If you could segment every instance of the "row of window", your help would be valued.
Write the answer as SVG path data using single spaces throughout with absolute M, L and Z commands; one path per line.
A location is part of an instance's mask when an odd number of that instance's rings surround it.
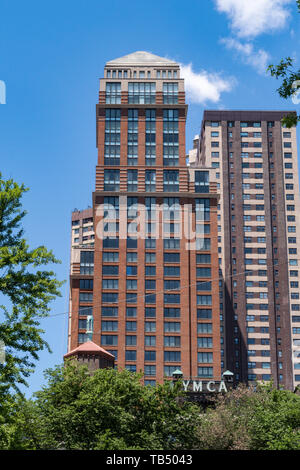
M 210 238 L 196 238 L 196 244 L 195 249 L 199 251 L 210 251 L 211 246 L 211 242 Z M 119 238 L 103 238 L 103 248 L 118 249 L 119 247 Z M 128 238 L 127 241 L 127 249 L 136 249 L 138 242 L 136 238 Z M 151 249 L 155 249 L 156 243 L 156 239 L 147 238 L 149 239 L 145 239 L 145 248 Z M 149 259 L 151 258 L 149 252 Z M 175 240 L 173 239 L 166 239 L 169 240 Z M 150 262 L 156 262 L 155 261 L 148 261 Z M 87 274 L 89 273 L 84 273 Z
M 123 79 L 132 78 L 138 78 L 140 79 L 151 78 L 151 70 L 142 70 L 136 71 L 138 70 L 122 69 L 106 69 L 106 78 L 125 78 Z M 160 78 L 167 79 L 165 78 L 174 79 L 178 78 L 178 71 L 172 69 L 170 70 L 156 70 L 156 78 Z
M 120 169 L 104 169 L 104 191 L 120 191 Z M 163 170 L 163 192 L 179 192 L 179 170 Z M 195 171 L 195 193 L 209 193 L 209 171 Z M 130 192 L 138 192 L 138 169 L 127 169 L 127 190 Z M 145 170 L 145 185 L 146 191 L 150 191 L 155 192 L 156 188 L 156 170 Z M 165 159 L 171 158 L 177 161 L 178 157 L 177 151 L 175 152 L 166 154 Z M 170 166 L 170 162 L 168 162 L 166 166 Z M 115 153 L 113 157 L 115 160 Z
M 155 104 L 156 100 L 156 82 L 128 82 L 128 104 Z M 121 104 L 121 82 L 107 82 L 105 94 L 106 100 L 106 104 Z M 178 104 L 178 83 L 171 82 L 167 83 L 163 83 L 163 104 Z
M 102 261 L 111 263 L 114 262 L 119 262 L 119 252 L 112 252 L 104 251 L 102 254 Z M 164 248 L 171 249 L 180 249 L 180 239 L 164 239 Z M 211 254 L 202 254 L 196 253 L 196 264 L 211 264 Z M 138 259 L 138 252 L 127 252 L 126 257 L 127 262 L 133 263 L 137 263 Z M 156 266 L 146 266 L 146 275 L 152 276 L 156 274 Z M 86 280 L 80 284 L 80 289 L 93 289 L 92 284 Z M 171 258 L 172 262 L 174 258 Z M 165 258 L 167 259 L 169 260 L 170 258 Z M 176 268 L 180 270 L 177 266 Z
M 103 332 L 112 331 L 118 331 L 118 320 L 102 320 L 101 325 L 101 329 Z M 180 332 L 180 322 L 168 322 L 170 321 L 164 323 L 164 332 Z M 212 333 L 212 323 L 197 323 L 197 333 L 202 334 L 208 333 Z M 137 321 L 127 321 L 125 327 L 127 331 L 136 331 L 137 327 Z M 156 322 L 145 322 L 145 331 L 152 331 L 150 332 L 156 331 Z M 82 324 L 84 324 L 84 320 L 81 320 Z
M 165 307 L 163 314 L 165 318 L 180 318 L 181 314 L 180 308 L 176 307 Z M 101 309 L 101 313 L 102 317 L 118 317 L 118 307 L 112 306 L 107 307 L 103 306 Z M 197 317 L 199 320 L 212 319 L 212 308 L 197 308 Z M 93 307 L 79 306 L 79 316 L 93 315 Z M 131 318 L 137 317 L 137 307 L 126 307 L 126 317 Z M 145 307 L 145 317 L 152 318 L 156 317 L 156 307 Z M 297 319 L 292 321 L 298 321 Z
M 104 334 L 106 335 L 101 335 L 101 342 L 102 346 L 117 346 L 118 344 L 118 335 L 112 335 Z M 213 338 L 211 337 L 198 337 L 197 340 L 197 347 L 200 349 L 212 349 L 213 345 Z M 146 347 L 147 346 L 155 346 L 156 344 L 156 336 L 151 336 L 145 335 L 144 339 Z

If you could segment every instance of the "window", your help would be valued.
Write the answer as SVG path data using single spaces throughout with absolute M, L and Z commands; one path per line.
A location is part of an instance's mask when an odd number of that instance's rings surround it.
M 155 83 L 147 82 L 128 82 L 128 104 L 154 104 L 155 102 L 156 88 Z
M 129 276 L 136 276 L 137 274 L 137 266 L 132 266 L 130 265 L 126 267 L 126 274 Z
M 128 350 L 126 351 L 125 352 L 125 360 L 128 361 L 136 361 L 136 351 L 134 350 Z
M 150 318 L 155 318 L 156 316 L 156 308 L 154 307 L 146 307 L 145 310 L 145 317 Z
M 145 362 L 155 362 L 156 360 L 156 351 L 145 351 L 144 354 L 144 358 Z
M 197 305 L 212 305 L 212 296 L 210 295 L 197 295 Z
M 156 336 L 150 336 L 146 335 L 145 338 L 145 346 L 156 346 Z
M 118 316 L 118 307 L 102 307 L 102 316 L 107 317 L 114 317 Z
M 178 102 L 178 83 L 170 82 L 172 83 L 163 83 L 163 103 L 166 104 L 177 104 Z
M 118 301 L 118 293 L 102 293 L 102 303 L 117 303 Z
M 208 193 L 209 191 L 209 172 L 207 171 L 201 171 L 197 170 L 196 172 L 195 170 L 195 192 L 198 193 Z
M 101 330 L 104 331 L 118 331 L 118 321 L 102 321 L 101 324 Z
M 155 290 L 156 286 L 156 281 L 154 280 L 150 280 L 146 279 L 145 282 L 145 290 Z
M 129 290 L 137 290 L 137 280 L 135 279 L 127 279 L 126 282 L 126 289 Z
M 116 346 L 118 343 L 118 336 L 116 335 L 101 335 L 101 345 L 104 346 L 108 346 L 112 345 Z
M 102 288 L 103 290 L 112 289 L 118 289 L 118 279 L 103 279 L 102 282 Z
M 148 276 L 155 276 L 156 274 L 156 266 L 145 266 L 145 275 Z
M 164 283 L 164 290 L 180 290 L 180 280 L 165 280 Z
M 164 332 L 171 332 L 169 333 L 176 332 L 180 332 L 180 323 L 178 322 L 164 322 Z
M 137 328 L 137 322 L 135 321 L 126 321 L 126 331 L 131 331 L 135 332 Z
M 212 317 L 212 310 L 210 309 L 197 309 L 197 318 L 200 319 L 211 319 Z
M 202 291 L 211 291 L 211 282 L 197 282 L 197 292 Z
M 146 376 L 155 376 L 156 374 L 156 366 L 154 365 L 145 365 L 144 370 L 145 377 Z
M 104 171 L 104 191 L 119 191 L 120 179 L 120 170 L 106 169 Z
M 211 277 L 211 268 L 205 267 L 197 267 L 196 270 L 196 274 L 197 278 L 202 278 Z
M 156 322 L 152 322 L 146 321 L 145 324 L 145 332 L 155 332 L 156 330 Z
M 181 352 L 179 351 L 164 351 L 164 361 L 167 362 L 181 362 Z
M 146 192 L 155 192 L 156 190 L 156 171 L 154 170 L 146 170 L 145 173 L 145 188 Z
M 135 192 L 138 190 L 138 170 L 127 169 L 127 189 L 130 193 L 130 191 Z
M 164 346 L 167 347 L 180 347 L 181 343 L 181 339 L 180 336 L 164 336 Z
M 126 293 L 126 302 L 131 303 L 137 303 L 137 294 L 133 293 Z
M 213 378 L 213 367 L 198 367 L 198 377 L 202 378 Z
M 155 263 L 156 261 L 156 254 L 151 252 L 146 252 L 145 255 L 145 262 L 148 263 Z
M 173 372 L 177 371 L 176 370 L 181 368 L 181 366 L 179 365 L 175 365 L 173 366 L 164 366 L 164 375 L 170 377 L 172 376 Z
M 170 307 L 166 308 L 164 308 L 164 317 L 167 318 L 179 318 L 180 316 L 180 308 Z
M 145 162 L 147 166 L 154 166 L 156 163 L 156 109 L 147 109 L 146 112 L 146 123 L 145 146 Z
M 210 221 L 210 200 L 208 199 L 196 199 L 195 201 L 196 221 Z M 201 233 L 205 232 L 203 229 Z
M 128 165 L 137 165 L 138 159 L 138 109 L 128 109 L 128 138 L 127 157 Z
M 200 337 L 198 338 L 197 339 L 197 347 L 200 348 L 206 349 L 211 349 L 213 346 L 213 339 L 210 337 Z
M 118 275 L 119 273 L 119 269 L 118 265 L 103 265 L 102 268 L 102 274 L 105 275 Z
M 80 254 L 80 274 L 93 274 L 94 270 L 94 252 L 90 251 L 81 251 Z
M 167 239 L 164 239 L 164 249 L 180 249 L 180 239 L 176 238 L 171 238 Z
M 208 333 L 212 333 L 212 323 L 198 323 L 197 326 L 197 333 L 199 334 Z
M 79 301 L 82 302 L 92 302 L 93 300 L 93 293 L 84 292 L 80 292 L 79 295 Z
M 164 178 L 164 184 L 163 188 L 164 192 L 178 192 L 179 190 L 179 171 L 177 170 L 164 170 L 164 174 L 163 172 Z
M 169 304 L 179 304 L 180 302 L 180 294 L 164 294 L 164 303 Z
M 180 253 L 174 253 L 164 252 L 164 262 L 167 263 L 179 263 L 180 261 Z
M 92 290 L 93 288 L 93 280 L 87 279 L 82 279 L 84 280 L 80 280 L 80 290 Z
M 198 352 L 197 357 L 198 364 L 199 363 L 212 363 L 213 361 L 213 353 L 211 352 Z
M 118 262 L 119 260 L 119 253 L 117 252 L 103 252 L 103 262 Z
M 178 118 L 178 110 L 164 110 L 163 131 L 163 160 L 164 166 L 177 166 L 179 162 L 179 149 Z
M 105 109 L 105 137 L 104 160 L 104 165 L 120 165 L 120 109 Z
M 111 82 L 113 83 L 107 82 L 106 85 L 106 104 L 120 104 L 121 102 L 121 83 Z

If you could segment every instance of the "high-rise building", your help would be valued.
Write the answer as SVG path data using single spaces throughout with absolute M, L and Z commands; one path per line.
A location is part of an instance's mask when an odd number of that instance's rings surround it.
M 276 385 L 292 389 L 300 383 L 300 308 L 299 291 L 300 214 L 296 133 L 296 128 L 287 129 L 282 126 L 280 119 L 289 112 L 269 111 L 205 111 L 198 146 L 197 157 L 192 150 L 191 166 L 198 168 L 203 166 L 215 168 L 220 198 L 218 205 L 218 242 L 220 275 L 224 279 L 220 284 L 220 297 L 222 344 L 222 358 L 227 368 L 234 372 L 237 381 L 273 380 Z
M 98 159 L 92 209 L 72 213 L 72 234 L 70 292 L 69 338 L 68 350 L 72 350 L 85 341 L 91 340 L 115 356 L 116 367 L 145 372 L 145 383 L 152 384 L 172 375 L 179 368 L 184 376 L 220 380 L 221 376 L 217 212 L 217 188 L 214 169 L 188 167 L 186 163 L 185 130 L 187 107 L 185 102 L 184 81 L 181 77 L 178 63 L 144 52 L 136 52 L 107 63 L 100 84 L 99 101 L 96 107 L 96 116 Z

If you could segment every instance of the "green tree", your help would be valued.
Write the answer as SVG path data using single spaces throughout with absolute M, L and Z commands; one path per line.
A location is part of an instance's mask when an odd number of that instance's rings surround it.
M 0 361 L 0 422 L 4 420 L 11 407 L 11 390 L 18 392 L 20 384 L 27 385 L 26 379 L 34 369 L 39 351 L 49 347 L 41 335 L 45 332 L 40 328 L 40 319 L 49 313 L 49 303 L 60 294 L 59 289 L 62 283 L 57 280 L 53 271 L 39 268 L 46 265 L 59 262 L 52 253 L 43 246 L 34 249 L 30 249 L 24 237 L 24 231 L 21 224 L 26 213 L 22 208 L 21 200 L 24 193 L 28 190 L 23 184 L 19 185 L 11 179 L 5 180 L 0 173 L 0 299 L 0 343 L 5 345 L 5 362 Z
M 267 70 L 272 74 L 270 75 L 278 79 L 282 79 L 282 84 L 277 90 L 279 94 L 282 98 L 286 99 L 294 95 L 300 88 L 300 69 L 296 70 L 293 66 L 294 60 L 290 57 L 281 60 L 278 66 L 270 65 Z M 289 113 L 282 119 L 282 123 L 289 128 L 297 125 L 298 121 L 300 121 L 300 116 L 295 113 Z M 300 0 L 297 0 L 297 6 L 300 14 Z
M 300 450 L 300 396 L 288 391 L 274 389 L 272 385 L 261 385 L 255 390 L 242 385 L 227 394 L 217 398 L 214 408 L 201 415 L 201 421 L 197 432 L 199 449 L 222 450 Z
M 27 446 L 29 441 L 32 448 L 51 449 L 99 449 L 103 450 L 142 449 L 189 449 L 195 447 L 196 425 L 199 419 L 199 407 L 180 400 L 179 385 L 171 388 L 169 383 L 153 387 L 141 385 L 141 374 L 134 374 L 126 370 L 105 369 L 97 370 L 91 377 L 86 367 L 78 365 L 74 360 L 64 366 L 46 372 L 48 384 L 40 391 L 35 394 L 35 399 L 25 409 L 27 415 L 21 411 L 18 415 L 18 432 L 22 434 Z M 15 430 L 10 433 L 10 445 L 22 442 L 19 436 L 13 437 Z

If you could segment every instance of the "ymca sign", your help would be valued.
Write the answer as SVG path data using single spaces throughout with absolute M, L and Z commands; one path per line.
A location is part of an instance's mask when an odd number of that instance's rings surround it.
M 218 393 L 225 392 L 225 394 L 228 390 L 225 381 L 221 380 L 222 381 L 217 382 L 213 380 L 207 382 L 207 381 L 188 379 L 187 381 L 186 379 L 182 381 L 184 391 L 186 392 L 203 393 Z

